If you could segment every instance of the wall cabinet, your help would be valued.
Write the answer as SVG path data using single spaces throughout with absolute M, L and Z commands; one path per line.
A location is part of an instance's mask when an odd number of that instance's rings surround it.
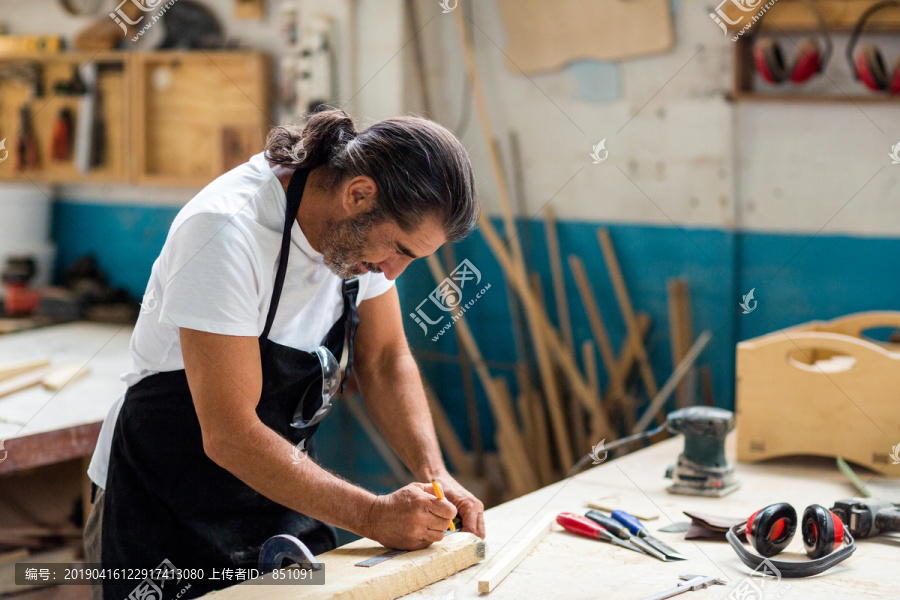
M 202 186 L 262 149 L 268 128 L 273 124 L 270 103 L 271 76 L 268 59 L 261 53 L 242 51 L 172 51 L 132 53 L 111 51 L 0 55 L 0 137 L 9 153 L 0 165 L 0 181 L 29 181 L 45 183 L 126 183 L 177 186 Z M 75 165 L 79 121 L 91 115 L 97 115 L 91 130 L 102 147 L 86 171 Z M 73 118 L 69 136 L 71 152 L 65 159 L 54 158 L 50 147 L 59 136 L 60 120 L 65 108 Z M 36 145 L 37 162 L 22 165 L 19 156 L 24 124 L 31 130 Z M 92 107 L 78 91 L 78 80 L 90 79 L 89 65 L 96 65 L 97 95 Z M 23 123 L 23 106 L 27 107 L 28 123 Z

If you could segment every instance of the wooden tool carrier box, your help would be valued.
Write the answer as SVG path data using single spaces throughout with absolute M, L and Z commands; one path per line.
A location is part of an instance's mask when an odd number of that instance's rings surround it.
M 900 477 L 900 345 L 872 338 L 889 339 L 891 331 L 900 329 L 900 312 L 865 312 L 851 315 L 826 322 L 815 321 L 739 343 L 736 356 L 736 404 L 738 461 L 749 462 L 789 455 L 839 456 L 890 477 Z

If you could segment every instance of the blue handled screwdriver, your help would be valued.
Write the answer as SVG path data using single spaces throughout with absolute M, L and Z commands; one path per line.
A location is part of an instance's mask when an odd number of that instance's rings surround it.
M 612 510 L 611 517 L 623 525 L 633 534 L 644 540 L 666 556 L 667 558 L 679 560 L 688 560 L 687 557 L 679 553 L 661 541 L 652 536 L 643 524 L 634 516 L 622 510 Z

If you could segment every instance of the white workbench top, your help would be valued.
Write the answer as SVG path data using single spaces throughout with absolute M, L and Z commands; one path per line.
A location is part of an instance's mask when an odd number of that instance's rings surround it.
M 623 509 L 658 514 L 658 519 L 644 522 L 652 534 L 691 559 L 666 564 L 650 557 L 565 532 L 556 523 L 550 535 L 489 595 L 491 600 L 534 598 L 639 600 L 677 585 L 679 574 L 709 575 L 728 580 L 728 584 L 678 595 L 683 600 L 725 599 L 758 600 L 760 596 L 740 596 L 739 585 L 750 572 L 725 541 L 685 541 L 682 534 L 657 533 L 658 528 L 689 519 L 680 512 L 686 510 L 742 518 L 769 504 L 781 501 L 791 502 L 800 514 L 807 505 L 817 503 L 830 507 L 834 501 L 854 496 L 854 490 L 829 459 L 800 459 L 759 464 L 737 464 L 742 488 L 722 499 L 670 495 L 664 490 L 670 482 L 663 477 L 666 466 L 674 462 L 683 445 L 683 438 L 678 437 L 599 466 L 569 480 L 565 480 L 489 510 L 486 514 L 488 562 L 537 514 L 568 511 L 582 515 L 586 510 L 583 500 L 614 494 L 613 504 Z M 857 551 L 844 562 L 813 578 L 768 580 L 762 600 L 801 599 L 900 598 L 900 538 L 894 535 L 859 541 Z M 486 562 L 403 598 L 461 599 L 478 597 L 477 579 Z M 900 502 L 900 481 L 875 479 L 869 485 L 873 494 Z M 786 553 L 775 557 L 790 560 L 806 560 L 798 532 Z M 871 477 L 858 469 L 865 482 Z M 732 435 L 729 455 L 734 456 Z
M 47 327 L 0 336 L 0 363 L 22 359 L 48 357 L 54 366 L 72 362 L 90 366 L 89 374 L 67 385 L 58 392 L 47 391 L 42 386 L 36 386 L 0 399 L 0 439 L 7 440 L 102 421 L 110 407 L 127 387 L 118 377 L 130 369 L 130 357 L 128 349 L 133 327 L 129 325 L 112 325 L 89 323 L 74 323 Z

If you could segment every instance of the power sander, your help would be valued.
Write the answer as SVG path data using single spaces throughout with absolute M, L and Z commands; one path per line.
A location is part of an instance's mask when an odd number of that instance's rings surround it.
M 622 447 L 649 439 L 666 429 L 673 434 L 682 434 L 685 438 L 684 450 L 678 457 L 676 464 L 667 469 L 666 476 L 674 481 L 667 489 L 670 493 L 714 497 L 724 496 L 736 490 L 740 486 L 734 475 L 734 465 L 727 462 L 724 446 L 726 436 L 735 427 L 734 414 L 730 411 L 714 407 L 694 406 L 668 413 L 666 422 L 654 429 L 628 436 L 604 445 L 605 440 L 593 448 L 591 453 L 579 460 L 566 475 L 573 476 L 592 463 L 597 464 L 605 460 L 608 454 Z M 604 459 L 597 460 L 602 450 Z
M 726 435 L 735 428 L 734 414 L 730 411 L 718 408 L 702 406 L 694 406 L 668 413 L 666 426 L 672 434 L 682 434 L 685 439 L 684 451 L 679 455 L 676 464 L 667 468 L 666 477 L 674 481 L 666 490 L 673 494 L 722 497 L 738 489 L 740 484 L 735 478 L 735 466 L 727 461 L 724 446 Z

